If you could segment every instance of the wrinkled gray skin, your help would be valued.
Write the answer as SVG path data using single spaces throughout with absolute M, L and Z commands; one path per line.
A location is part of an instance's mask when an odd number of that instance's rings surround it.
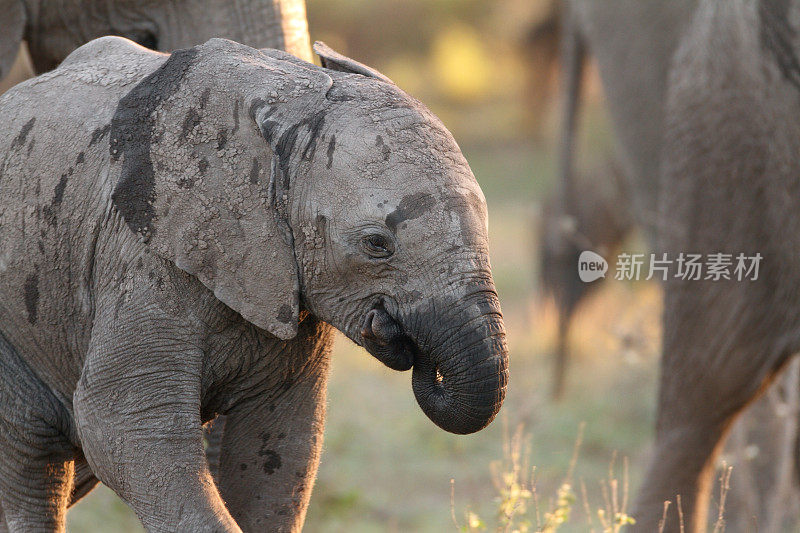
M 295 530 L 301 528 L 319 458 L 332 327 L 337 328 L 393 369 L 413 369 L 412 386 L 422 410 L 441 428 L 461 434 L 479 430 L 492 420 L 503 401 L 507 378 L 507 352 L 502 318 L 488 263 L 486 202 L 453 138 L 430 112 L 375 71 L 319 46 L 325 69 L 273 50 L 259 51 L 221 39 L 167 57 L 110 36 L 86 44 L 52 72 L 20 84 L 0 98 L 2 165 L 0 169 L 0 352 L 1 403 L 20 407 L 0 410 L 0 496 L 11 531 L 62 531 L 72 481 L 86 465 L 132 507 L 150 531 L 240 531 Z M 212 480 L 202 448 L 201 424 L 218 413 L 227 414 L 217 483 Z
M 669 81 L 658 246 L 674 258 L 679 251 L 759 254 L 763 256 L 757 282 L 709 282 L 671 280 L 665 284 L 664 333 L 655 452 L 633 511 L 638 523 L 631 531 L 656 531 L 664 503 L 680 493 L 687 531 L 704 531 L 714 464 L 723 438 L 736 417 L 771 381 L 800 347 L 800 249 L 795 236 L 800 234 L 800 182 L 800 60 L 800 3 L 796 0 L 703 0 L 676 55 Z M 669 513 L 666 531 L 679 531 L 677 512 Z
M 50 0 L 0 0 L 0 25 L 3 29 L 0 39 L 0 80 L 7 75 L 15 58 L 21 41 L 26 40 L 37 73 L 53 69 L 72 51 L 93 39 L 108 35 L 123 36 L 154 50 L 169 51 L 201 44 L 213 37 L 223 37 L 257 48 L 272 48 L 284 50 L 310 62 L 311 55 L 304 0 L 113 0 L 76 0 L 68 2 L 57 2 Z

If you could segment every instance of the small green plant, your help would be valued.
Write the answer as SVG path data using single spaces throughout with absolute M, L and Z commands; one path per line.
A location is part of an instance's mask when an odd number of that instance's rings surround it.
M 628 483 L 628 473 L 629 467 L 627 458 L 623 458 L 621 487 L 615 470 L 616 454 L 614 454 L 609 465 L 608 478 L 602 482 L 601 486 L 604 505 L 598 508 L 596 513 L 599 523 L 600 530 L 604 533 L 618 533 L 626 525 L 635 524 L 635 520 L 627 513 L 629 488 Z M 584 486 L 582 483 L 583 498 L 588 522 L 591 532 L 595 531 L 588 497 Z
M 574 489 L 573 479 L 584 428 L 581 423 L 567 473 L 551 501 L 547 511 L 540 513 L 539 499 L 535 482 L 535 468 L 528 465 L 530 453 L 529 436 L 524 433 L 522 426 L 518 426 L 512 437 L 505 432 L 502 459 L 491 463 L 490 467 L 496 492 L 495 502 L 496 514 L 491 525 L 475 512 L 469 509 L 464 513 L 465 524 L 460 524 L 456 516 L 455 497 L 455 481 L 451 479 L 451 517 L 458 530 L 465 533 L 492 531 L 499 533 L 555 533 L 565 524 L 569 522 L 573 509 L 578 499 Z M 623 458 L 621 481 L 616 471 L 616 456 L 612 456 L 608 477 L 601 485 L 603 504 L 593 512 L 584 483 L 580 481 L 584 511 L 587 518 L 588 531 L 592 533 L 618 533 L 627 525 L 636 523 L 627 513 L 628 499 L 628 460 Z
M 495 523 L 491 528 L 478 514 L 470 510 L 465 511 L 465 524 L 461 525 L 456 518 L 454 480 L 451 480 L 451 516 L 456 527 L 462 532 L 471 533 L 491 530 L 504 533 L 554 533 L 562 525 L 568 521 L 573 507 L 577 499 L 572 487 L 572 477 L 582 436 L 583 427 L 581 426 L 568 473 L 558 490 L 549 510 L 541 514 L 535 484 L 535 468 L 528 465 L 530 454 L 529 438 L 520 424 L 510 438 L 506 430 L 503 447 L 503 458 L 490 464 L 493 482 L 497 495 L 495 499 Z
M 557 491 L 557 496 L 555 506 L 551 511 L 545 513 L 543 525 L 537 530 L 542 533 L 551 533 L 556 531 L 562 525 L 568 522 L 571 510 L 576 500 L 575 495 L 569 482 L 564 482 Z
M 490 464 L 493 483 L 498 495 L 495 499 L 497 512 L 495 531 L 513 533 L 529 533 L 532 524 L 527 517 L 529 504 L 534 497 L 532 478 L 533 470 L 528 467 L 527 460 L 529 456 L 529 440 L 520 426 L 510 439 L 506 433 L 503 446 L 503 459 Z M 489 527 L 478 514 L 470 510 L 465 513 L 466 524 L 462 525 L 458 523 L 455 512 L 455 497 L 454 482 L 451 478 L 451 517 L 459 530 L 467 533 L 486 531 Z

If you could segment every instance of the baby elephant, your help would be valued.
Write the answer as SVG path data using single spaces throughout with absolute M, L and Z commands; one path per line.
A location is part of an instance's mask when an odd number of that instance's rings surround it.
M 492 420 L 503 402 L 507 379 L 507 351 L 501 311 L 489 267 L 486 201 L 452 136 L 430 112 L 378 72 L 317 44 L 323 69 L 275 50 L 258 50 L 221 39 L 168 55 L 152 52 L 120 37 L 105 37 L 79 48 L 56 70 L 19 85 L 0 99 L 0 502 L 10 531 L 63 531 L 67 504 L 90 490 L 97 478 L 119 493 L 150 531 L 287 531 L 301 528 L 319 460 L 324 419 L 327 372 L 334 326 L 392 369 L 413 370 L 412 389 L 425 415 L 445 430 L 465 434 L 480 430 Z M 227 415 L 216 481 L 210 475 L 202 444 L 202 424 L 218 414 Z

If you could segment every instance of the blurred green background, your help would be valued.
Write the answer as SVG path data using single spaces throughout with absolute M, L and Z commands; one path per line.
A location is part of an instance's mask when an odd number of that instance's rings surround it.
M 307 532 L 445 531 L 468 525 L 468 511 L 477 514 L 490 530 L 495 530 L 504 470 L 501 461 L 520 425 L 524 428 L 519 476 L 528 477 L 535 464 L 535 495 L 528 498 L 527 518 L 534 530 L 556 504 L 556 492 L 567 474 L 580 426 L 585 423 L 583 440 L 572 481 L 578 500 L 563 531 L 587 531 L 587 506 L 597 528 L 597 510 L 607 505 L 609 466 L 630 458 L 630 486 L 636 487 L 651 435 L 659 325 L 659 288 L 643 284 L 607 283 L 578 314 L 571 335 L 572 360 L 566 398 L 555 405 L 550 399 L 555 312 L 536 287 L 537 244 L 536 239 L 540 202 L 554 183 L 557 122 L 554 2 L 541 0 L 307 0 L 311 40 L 322 40 L 341 52 L 378 69 L 431 108 L 454 134 L 484 191 L 489 205 L 492 266 L 506 318 L 511 356 L 511 374 L 507 401 L 497 420 L 488 429 L 471 436 L 453 436 L 435 427 L 416 405 L 410 385 L 410 373 L 395 373 L 341 336 L 337 339 L 329 388 L 328 415 L 323 456 L 306 523 Z M 111 491 L 101 486 L 69 512 L 68 531 L 77 533 L 142 531 L 135 517 Z M 595 73 L 590 68 L 585 112 L 581 128 L 579 167 L 590 173 L 606 163 L 612 142 Z M 451 509 L 451 478 L 454 482 L 454 505 Z M 584 505 L 581 484 L 585 485 L 588 504 Z

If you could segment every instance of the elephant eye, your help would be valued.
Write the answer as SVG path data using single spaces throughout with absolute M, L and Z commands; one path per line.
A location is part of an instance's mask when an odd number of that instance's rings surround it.
M 391 256 L 394 252 L 393 242 L 384 235 L 375 233 L 368 235 L 361 241 L 366 254 L 374 258 L 386 258 Z

